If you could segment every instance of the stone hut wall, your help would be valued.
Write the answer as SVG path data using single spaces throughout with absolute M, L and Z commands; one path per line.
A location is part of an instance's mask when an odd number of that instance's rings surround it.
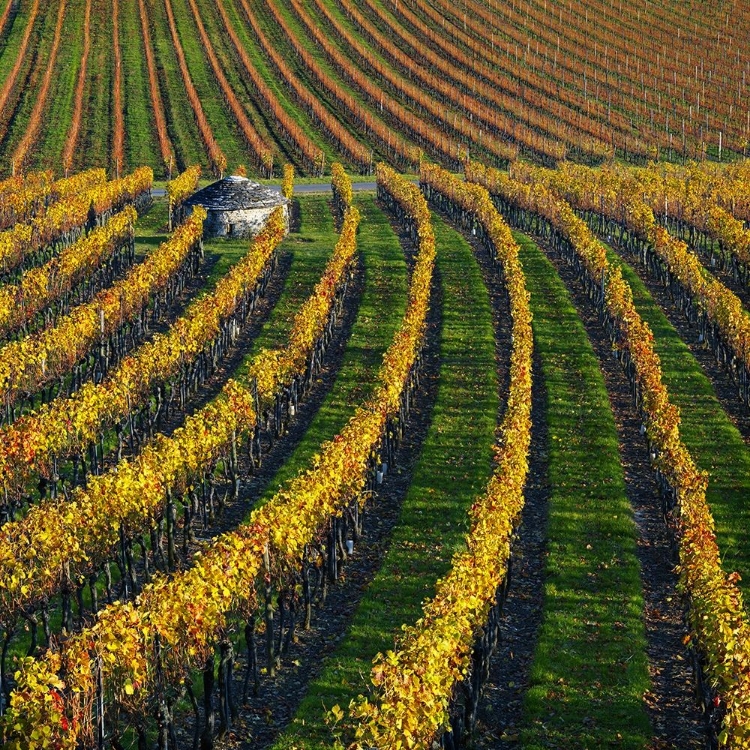
M 218 211 L 209 209 L 207 218 L 204 224 L 204 237 L 250 238 L 256 235 L 260 231 L 276 207 L 268 207 Z M 286 218 L 287 230 L 289 225 L 288 203 L 282 207 Z

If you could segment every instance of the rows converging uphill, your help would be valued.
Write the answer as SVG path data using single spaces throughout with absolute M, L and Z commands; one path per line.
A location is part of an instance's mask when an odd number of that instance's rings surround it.
M 626 9 L 588 0 L 575 4 L 529 0 L 507 7 L 485 0 L 469 0 L 461 10 L 447 2 L 389 6 L 373 0 L 360 7 L 335 0 L 257 2 L 246 0 L 58 0 L 50 4 L 22 0 L 7 7 L 4 47 L 0 52 L 0 163 L 8 173 L 31 166 L 70 169 L 105 163 L 118 173 L 144 161 L 166 176 L 196 161 L 218 173 L 245 163 L 262 176 L 278 171 L 286 158 L 306 173 L 319 174 L 332 157 L 342 158 L 359 171 L 371 171 L 376 154 L 416 170 L 420 148 L 451 167 L 468 153 L 502 162 L 520 153 L 548 164 L 566 157 L 598 163 L 615 155 L 641 162 L 660 153 L 679 158 L 744 154 L 750 131 L 747 85 L 748 63 L 737 40 L 748 19 L 741 7 L 694 21 L 698 6 L 691 2 L 681 14 L 642 9 L 633 20 Z M 730 15 L 737 25 L 737 34 L 730 33 Z M 669 24 L 678 31 L 665 41 Z

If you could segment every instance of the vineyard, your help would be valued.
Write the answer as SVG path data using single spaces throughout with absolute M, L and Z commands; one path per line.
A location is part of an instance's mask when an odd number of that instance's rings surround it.
M 740 3 L 525 0 L 411 0 L 0 0 L 0 741 L 7 750 L 323 750 L 622 748 L 646 750 L 750 749 L 750 406 L 750 96 L 750 6 Z

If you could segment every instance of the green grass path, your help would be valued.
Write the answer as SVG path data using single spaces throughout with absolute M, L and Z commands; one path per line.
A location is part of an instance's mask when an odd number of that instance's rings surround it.
M 618 436 L 598 361 L 561 279 L 536 245 L 523 235 L 516 233 L 531 299 L 535 344 L 542 362 L 541 375 L 546 386 L 549 445 L 549 522 L 542 622 L 525 703 L 521 742 L 523 748 L 645 748 L 651 733 L 642 697 L 649 686 L 644 628 L 642 622 L 643 601 L 636 550 L 636 536 L 618 452 Z
M 358 194 L 355 201 L 362 214 L 358 238 L 358 246 L 364 261 L 364 289 L 355 321 L 335 381 L 299 445 L 270 483 L 263 498 L 267 500 L 278 490 L 279 486 L 310 464 L 313 455 L 319 451 L 321 443 L 334 437 L 343 427 L 354 412 L 355 408 L 369 396 L 384 353 L 391 342 L 405 310 L 407 295 L 407 272 L 403 250 L 386 214 L 377 207 L 374 195 Z M 263 332 L 257 345 L 265 345 Z
M 680 409 L 682 438 L 699 467 L 710 474 L 707 498 L 716 522 L 716 531 L 725 569 L 729 571 L 737 570 L 742 577 L 741 587 L 747 592 L 750 578 L 750 449 L 716 397 L 712 384 L 697 361 L 631 266 L 610 250 L 609 261 L 623 268 L 623 275 L 632 288 L 637 309 L 653 330 L 656 351 L 661 359 L 664 381 L 673 403 Z
M 364 595 L 347 634 L 312 685 L 293 722 L 276 744 L 276 748 L 330 748 L 332 735 L 325 723 L 323 705 L 327 710 L 337 703 L 344 709 L 352 698 L 367 691 L 372 658 L 380 651 L 394 648 L 394 638 L 403 623 L 412 623 L 420 616 L 422 600 L 433 594 L 436 580 L 447 572 L 453 552 L 462 547 L 468 524 L 468 507 L 490 477 L 499 399 L 494 352 L 494 336 L 489 298 L 471 250 L 463 238 L 434 216 L 438 253 L 437 265 L 443 285 L 443 311 L 440 341 L 441 372 L 431 424 L 382 567 Z
M 290 233 L 281 244 L 279 251 L 281 256 L 291 256 L 291 264 L 281 296 L 271 316 L 262 329 L 245 360 L 244 369 L 261 348 L 272 348 L 284 345 L 288 338 L 294 318 L 301 304 L 308 298 L 320 278 L 338 239 L 329 204 L 330 196 L 323 194 L 313 194 L 296 198 L 300 207 L 300 232 Z

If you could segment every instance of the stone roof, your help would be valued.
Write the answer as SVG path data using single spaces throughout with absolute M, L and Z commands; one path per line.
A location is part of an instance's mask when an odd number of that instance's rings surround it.
M 195 193 L 184 204 L 190 206 L 201 205 L 208 210 L 219 211 L 228 211 L 258 208 L 266 208 L 284 204 L 288 202 L 281 194 L 241 176 L 232 175 L 217 181 Z

